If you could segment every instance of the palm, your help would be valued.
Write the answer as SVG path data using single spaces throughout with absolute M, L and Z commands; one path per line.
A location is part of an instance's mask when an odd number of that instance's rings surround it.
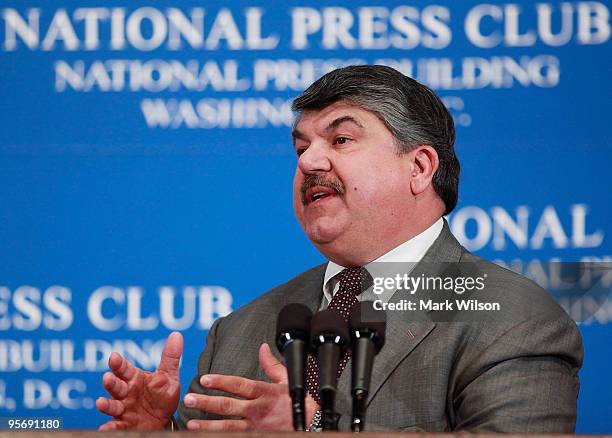
M 109 365 L 112 371 L 104 375 L 103 384 L 113 399 L 100 398 L 96 403 L 98 410 L 114 418 L 101 426 L 101 430 L 125 429 L 154 430 L 163 429 L 171 420 L 172 416 L 178 405 L 180 394 L 179 363 L 182 352 L 182 337 L 178 334 L 171 334 L 166 344 L 158 369 L 153 373 L 143 371 L 135 367 L 117 354 L 113 354 L 109 360 Z
M 178 405 L 180 394 L 180 382 L 166 373 L 159 370 L 153 373 L 140 372 L 133 382 L 128 383 L 128 395 L 123 401 L 125 412 L 119 419 L 129 424 L 130 428 L 145 429 L 158 429 L 164 427 L 172 416 Z

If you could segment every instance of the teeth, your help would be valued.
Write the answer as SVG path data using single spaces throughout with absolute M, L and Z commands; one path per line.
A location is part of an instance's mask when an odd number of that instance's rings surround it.
M 313 200 L 315 201 L 327 195 L 325 194 L 327 193 L 321 192 L 317 193 L 316 192 L 313 196 Z

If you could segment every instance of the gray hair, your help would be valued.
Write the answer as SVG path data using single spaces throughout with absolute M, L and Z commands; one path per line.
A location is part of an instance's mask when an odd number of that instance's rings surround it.
M 341 68 L 328 73 L 316 81 L 293 101 L 292 109 L 299 114 L 306 110 L 320 110 L 338 101 L 345 101 L 373 113 L 383 122 L 396 138 L 398 147 L 398 153 L 403 154 L 421 145 L 430 145 L 437 151 L 440 165 L 433 177 L 433 188 L 445 204 L 445 214 L 450 213 L 457 205 L 460 167 L 454 148 L 455 130 L 452 117 L 438 96 L 429 88 L 389 67 L 376 65 L 361 65 Z

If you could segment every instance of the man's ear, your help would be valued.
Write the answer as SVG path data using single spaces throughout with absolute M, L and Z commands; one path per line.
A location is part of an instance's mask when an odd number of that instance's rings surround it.
M 423 193 L 430 185 L 431 187 L 433 177 L 439 166 L 439 160 L 437 152 L 433 147 L 426 145 L 421 145 L 411 151 L 413 158 L 411 173 L 411 190 L 416 195 Z

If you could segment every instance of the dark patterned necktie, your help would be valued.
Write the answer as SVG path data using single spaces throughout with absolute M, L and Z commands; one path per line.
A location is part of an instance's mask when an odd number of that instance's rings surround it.
M 350 310 L 358 301 L 357 297 L 365 288 L 370 277 L 368 271 L 361 267 L 345 268 L 338 276 L 340 287 L 332 299 L 328 307 L 335 310 L 348 322 Z M 317 403 L 320 403 L 319 394 L 318 362 L 315 357 L 311 355 L 308 360 L 306 372 L 307 380 L 307 390 Z M 341 360 L 338 367 L 337 375 L 339 378 L 350 358 L 350 351 L 347 351 Z

